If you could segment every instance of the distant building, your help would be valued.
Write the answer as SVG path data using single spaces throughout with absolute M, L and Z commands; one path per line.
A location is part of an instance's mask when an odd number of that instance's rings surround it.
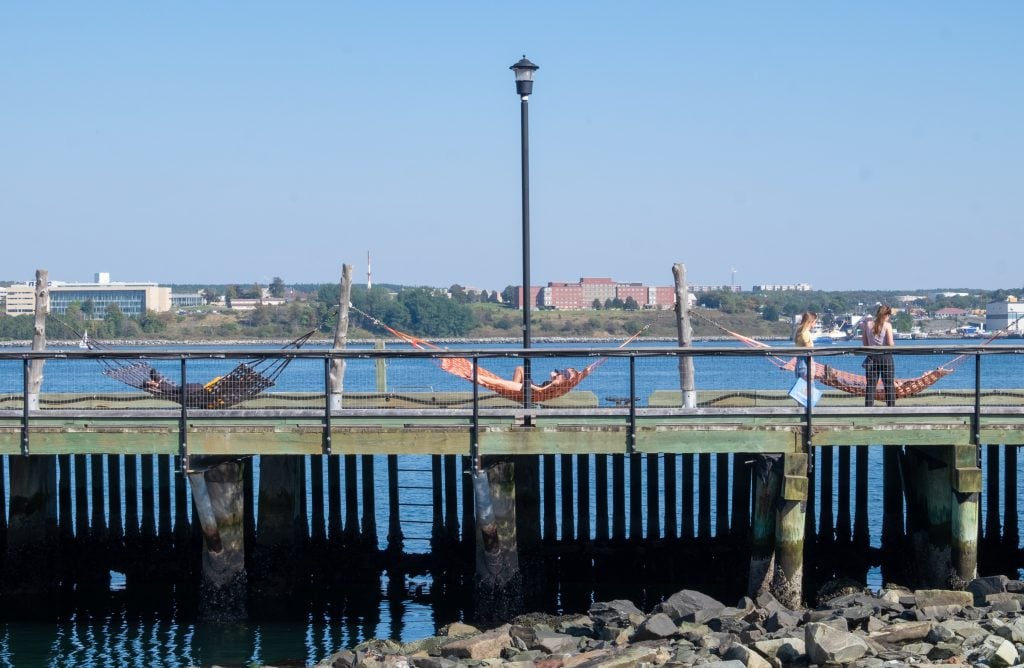
M 737 285 L 710 285 L 695 284 L 687 286 L 689 291 L 695 294 L 710 292 L 732 292 L 737 293 L 742 292 L 742 287 Z
M 173 308 L 196 307 L 206 304 L 204 296 L 201 292 L 191 293 L 174 293 L 172 292 L 170 296 L 171 302 Z
M 1012 302 L 1009 298 L 1007 300 L 992 302 L 987 304 L 984 329 L 991 332 L 1003 330 L 1019 334 L 1024 332 L 1024 303 L 1017 302 L 1016 298 L 1012 298 Z
M 801 292 L 812 291 L 812 285 L 805 283 L 798 284 L 761 284 L 753 286 L 753 292 L 770 292 L 793 291 Z
M 91 319 L 104 319 L 108 306 L 115 305 L 127 316 L 142 316 L 146 311 L 165 312 L 171 309 L 171 289 L 154 283 L 133 283 L 111 282 L 108 272 L 96 274 L 96 283 L 49 282 L 50 313 L 63 315 L 72 304 L 77 303 L 87 314 L 91 309 Z M 5 314 L 15 316 L 35 313 L 35 281 L 9 286 L 5 308 Z
M 559 282 L 549 282 L 545 287 L 531 287 L 532 300 L 531 305 L 558 310 L 580 310 L 593 308 L 596 301 L 602 308 L 609 301 L 618 300 L 624 303 L 631 298 L 640 308 L 663 309 L 673 308 L 675 304 L 675 288 L 671 286 L 650 286 L 639 283 L 629 283 L 617 282 L 610 278 L 583 277 L 577 283 Z M 515 307 L 521 308 L 522 292 L 521 286 L 517 286 Z M 691 287 L 690 302 L 694 301 Z
M 934 317 L 941 319 L 953 319 L 966 316 L 970 313 L 967 310 L 953 307 L 944 307 L 934 312 Z

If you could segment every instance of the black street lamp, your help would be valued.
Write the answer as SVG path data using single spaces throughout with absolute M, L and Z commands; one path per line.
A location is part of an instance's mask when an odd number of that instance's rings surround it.
M 528 98 L 532 93 L 534 72 L 539 68 L 524 56 L 519 61 L 510 67 L 515 74 L 516 90 L 521 99 L 521 128 L 522 212 L 522 265 L 523 269 L 522 290 L 523 324 L 523 349 L 531 348 L 530 311 L 531 294 L 530 269 L 529 206 L 529 162 L 528 139 Z M 531 404 L 531 370 L 530 360 L 527 356 L 524 360 L 524 406 Z

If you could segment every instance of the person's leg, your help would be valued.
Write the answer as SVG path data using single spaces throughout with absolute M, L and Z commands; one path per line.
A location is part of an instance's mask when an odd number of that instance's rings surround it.
M 517 366 L 514 370 L 512 378 L 513 382 L 517 383 L 522 384 L 524 380 L 524 366 Z
M 887 406 L 895 406 L 896 398 L 894 381 L 895 377 L 893 356 L 886 354 L 883 370 L 883 383 Z
M 868 360 L 867 366 L 865 368 L 865 377 L 866 381 L 865 394 L 865 406 L 873 406 L 879 377 L 879 373 L 878 366 L 873 358 Z

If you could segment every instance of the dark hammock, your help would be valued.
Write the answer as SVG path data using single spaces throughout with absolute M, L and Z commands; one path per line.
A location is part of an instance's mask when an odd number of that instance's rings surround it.
M 183 387 L 163 375 L 147 362 L 104 358 L 98 360 L 105 368 L 104 375 L 135 388 L 142 390 L 155 397 L 168 400 L 194 408 L 224 408 L 231 407 L 254 397 L 275 384 L 277 379 L 291 361 L 291 357 L 278 358 L 264 358 L 240 363 L 228 373 L 205 383 L 188 383 Z M 315 334 L 313 330 L 284 345 L 284 349 L 300 348 Z M 110 350 L 108 346 L 89 340 L 89 348 L 93 350 Z

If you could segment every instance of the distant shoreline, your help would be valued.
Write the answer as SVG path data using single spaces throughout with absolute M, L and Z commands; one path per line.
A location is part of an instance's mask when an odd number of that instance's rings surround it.
M 104 340 L 102 346 L 145 347 L 164 347 L 205 345 L 242 346 L 257 346 L 262 345 L 279 347 L 291 343 L 292 339 L 278 339 L 198 339 L 176 340 L 154 339 L 126 339 Z M 465 344 L 505 344 L 518 346 L 523 339 L 512 337 L 454 337 L 430 339 L 430 342 L 438 345 Z M 532 343 L 555 344 L 575 344 L 582 343 L 605 344 L 617 344 L 625 337 L 556 337 L 544 336 L 532 338 Z M 66 340 L 57 340 L 47 341 L 47 348 L 78 348 L 78 339 Z M 724 336 L 694 336 L 693 341 L 698 342 L 735 341 L 734 337 Z M 0 347 L 29 347 L 33 343 L 29 340 L 0 341 Z M 673 337 L 642 337 L 636 340 L 644 342 L 676 343 L 677 339 Z M 322 346 L 332 344 L 333 338 L 311 338 L 307 344 Z M 372 344 L 383 339 L 378 338 L 347 339 L 350 344 Z M 751 337 L 763 341 L 788 341 L 788 337 Z M 397 339 L 388 337 L 385 342 L 401 342 Z

